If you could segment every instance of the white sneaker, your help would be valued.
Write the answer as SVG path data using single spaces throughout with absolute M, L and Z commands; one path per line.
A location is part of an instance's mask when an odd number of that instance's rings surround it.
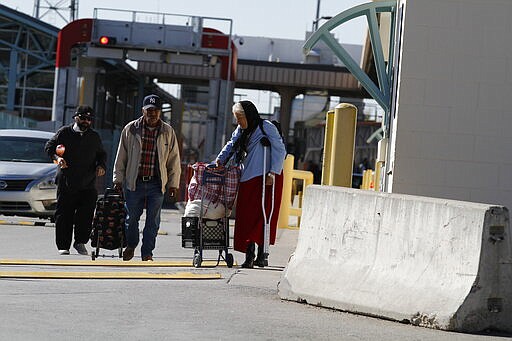
M 73 246 L 79 254 L 84 255 L 88 255 L 88 251 L 83 243 L 74 243 Z
M 70 254 L 69 250 L 64 249 L 62 250 L 58 250 L 59 254 L 62 255 L 68 255 Z

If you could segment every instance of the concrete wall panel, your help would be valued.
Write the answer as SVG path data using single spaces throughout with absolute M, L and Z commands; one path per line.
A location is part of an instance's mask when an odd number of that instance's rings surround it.
M 512 51 L 509 42 L 512 31 L 512 2 L 501 0 L 400 0 L 400 4 L 405 6 L 399 68 L 400 72 L 397 95 L 396 128 L 390 141 L 395 144 L 389 148 L 396 152 L 388 164 L 393 167 L 389 187 L 394 193 L 425 194 L 436 192 L 439 197 L 494 203 L 512 207 L 512 199 L 501 166 L 510 164 L 512 157 L 512 146 L 510 142 L 512 77 Z M 428 164 L 437 165 L 441 159 L 447 174 L 435 173 L 440 179 L 425 175 L 424 171 L 411 166 L 432 168 Z M 417 192 L 441 184 L 445 185 L 445 192 L 438 188 L 434 191 Z
M 281 298 L 354 312 L 389 318 L 427 327 L 472 332 L 491 328 L 512 331 L 512 289 L 511 240 L 508 210 L 501 206 L 358 190 L 347 188 L 311 185 L 306 189 L 298 245 L 282 276 L 278 289 Z

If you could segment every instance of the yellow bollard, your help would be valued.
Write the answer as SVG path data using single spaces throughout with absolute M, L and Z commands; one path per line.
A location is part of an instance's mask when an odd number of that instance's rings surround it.
M 360 188 L 361 189 L 365 190 L 369 188 L 369 179 L 368 174 L 369 176 L 369 170 L 365 170 L 363 171 L 362 182 Z
M 377 191 L 381 191 L 381 186 L 382 170 L 385 165 L 385 163 L 387 152 L 387 148 L 388 138 L 382 138 L 378 143 L 378 150 L 376 163 L 375 170 L 375 183 L 374 190 Z
M 330 185 L 330 180 L 331 160 L 333 137 L 334 121 L 334 117 L 335 111 L 331 110 L 326 113 L 326 118 L 325 133 L 323 155 L 322 170 L 321 185 Z
M 291 198 L 292 188 L 292 175 L 294 160 L 294 155 L 288 154 L 284 162 L 283 167 L 283 183 L 282 198 L 280 206 L 280 210 L 278 220 L 278 228 L 287 228 L 289 224 L 290 207 L 292 202 L 293 198 Z
M 357 109 L 354 105 L 346 103 L 339 103 L 335 109 L 333 134 L 332 141 L 332 150 L 331 155 L 329 185 L 347 187 L 351 187 L 352 183 L 352 177 L 355 142 L 355 136 L 357 120 Z
M 303 180 L 303 191 L 305 191 L 306 187 L 313 184 L 313 173 L 308 171 L 298 170 L 293 169 L 294 157 L 293 155 L 288 155 L 283 166 L 283 187 L 282 198 L 278 220 L 278 228 L 289 228 L 289 216 L 299 216 L 299 223 L 302 211 L 301 206 L 301 200 L 299 200 L 299 208 L 292 207 L 293 202 L 292 191 L 292 187 L 293 179 L 299 179 Z
M 299 207 L 297 208 L 293 207 L 289 208 L 290 212 L 289 213 L 290 216 L 297 216 L 298 218 L 297 225 L 297 229 L 300 225 L 300 220 L 302 213 L 302 199 L 305 192 L 307 186 L 313 184 L 313 180 L 314 178 L 313 173 L 309 171 L 297 170 L 293 169 L 292 172 L 292 179 L 298 179 L 302 180 L 303 185 L 302 186 L 303 191 L 298 193 L 299 199 Z

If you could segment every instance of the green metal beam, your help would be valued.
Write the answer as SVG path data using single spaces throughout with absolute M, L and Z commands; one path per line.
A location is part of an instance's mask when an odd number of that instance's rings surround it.
M 386 67 L 382 47 L 376 13 L 375 8 L 371 8 L 367 13 L 367 17 L 369 28 L 371 42 L 373 49 L 372 49 L 375 61 L 376 68 L 379 85 L 379 87 L 384 95 L 389 94 L 389 80 L 388 76 L 386 72 Z
M 386 117 L 390 110 L 392 69 L 391 65 L 394 42 L 394 24 L 395 20 L 394 15 L 396 11 L 396 1 L 389 1 L 387 2 L 376 2 L 359 5 L 340 13 L 325 23 L 315 32 L 310 37 L 303 46 L 305 53 L 309 52 L 319 41 L 323 41 L 344 64 L 347 68 L 369 93 L 379 104 L 386 111 Z M 347 52 L 332 35 L 331 31 L 347 21 L 357 18 L 365 15 L 367 20 L 378 79 L 378 86 L 372 81 L 359 65 Z M 389 44 L 390 48 L 389 59 L 390 62 L 386 66 L 377 19 L 377 13 L 391 12 L 392 24 Z

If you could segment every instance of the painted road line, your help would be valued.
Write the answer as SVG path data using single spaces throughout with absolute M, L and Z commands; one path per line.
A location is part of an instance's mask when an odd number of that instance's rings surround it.
M 95 266 L 118 267 L 193 267 L 192 260 L 159 261 L 133 261 L 111 260 L 102 260 L 98 259 L 94 261 L 90 260 L 52 260 L 30 259 L 0 259 L 0 265 L 37 265 L 60 266 Z M 206 260 L 201 263 L 203 267 L 215 266 L 218 262 L 210 260 Z M 221 261 L 218 266 L 227 266 L 225 262 Z
M 13 225 L 32 226 L 47 226 L 54 225 L 53 223 L 41 221 L 16 221 L 0 220 L 0 225 Z
M 44 271 L 0 271 L 0 278 L 21 278 L 44 279 L 169 279 L 192 279 L 196 280 L 203 279 L 222 279 L 221 275 L 218 273 L 212 273 L 211 274 L 201 273 L 203 274 L 187 272 L 165 273 L 124 272 L 56 272 L 52 271 L 48 272 Z
M 168 235 L 168 232 L 163 230 L 158 230 L 157 234 L 160 235 Z M 143 232 L 143 230 L 139 230 L 139 234 L 142 234 Z

